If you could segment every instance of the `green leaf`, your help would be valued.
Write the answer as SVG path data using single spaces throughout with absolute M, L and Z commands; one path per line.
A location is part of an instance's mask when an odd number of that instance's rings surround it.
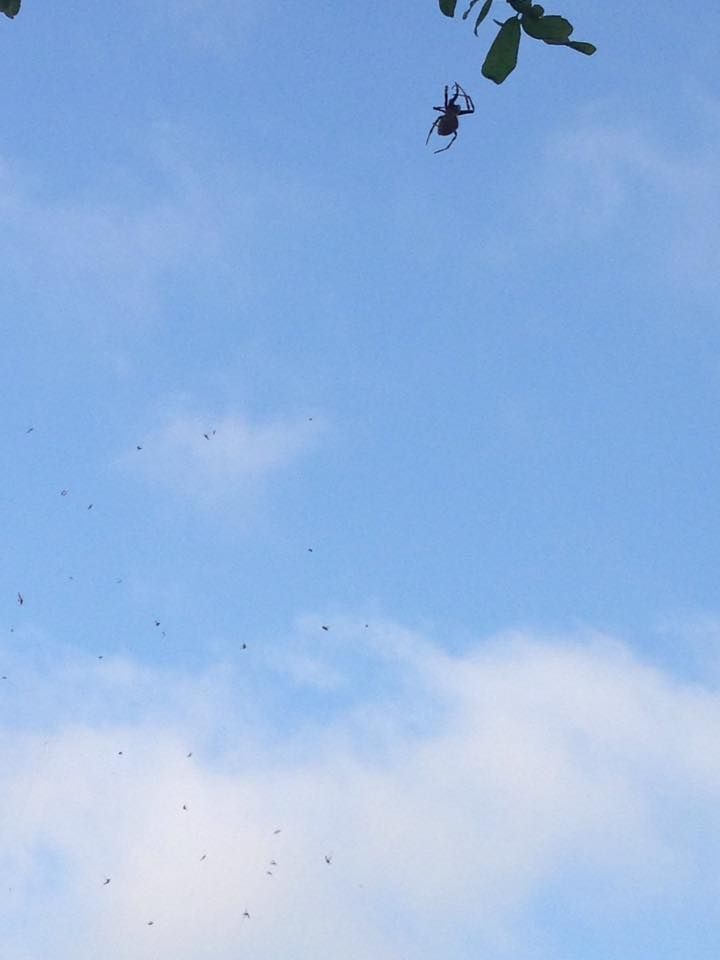
M 476 21 L 474 28 L 474 34 L 477 36 L 478 29 L 482 22 L 486 17 L 490 10 L 492 4 L 492 0 L 486 0 Z
M 448 17 L 454 17 L 457 0 L 439 0 L 440 9 L 443 14 Z
M 522 14 L 528 13 L 532 5 L 532 0 L 506 0 L 509 4 L 517 13 Z
M 10 18 L 14 18 L 19 13 L 21 5 L 21 0 L 0 0 L 0 11 Z
M 522 27 L 526 34 L 536 39 L 543 40 L 550 43 L 565 44 L 573 31 L 573 25 L 564 18 L 559 16 L 550 15 L 537 18 L 522 16 Z
M 517 17 L 511 17 L 503 23 L 487 55 L 482 67 L 482 75 L 500 85 L 516 67 L 521 33 L 520 22 Z
M 489 12 L 492 5 L 493 0 L 485 0 L 480 13 L 477 18 L 474 29 L 475 36 L 477 34 L 478 28 Z M 476 4 L 480 0 L 471 0 L 470 5 L 463 15 L 463 19 L 466 19 Z
M 597 49 L 592 43 L 577 41 L 567 41 L 565 45 L 577 51 L 589 56 L 595 53 Z

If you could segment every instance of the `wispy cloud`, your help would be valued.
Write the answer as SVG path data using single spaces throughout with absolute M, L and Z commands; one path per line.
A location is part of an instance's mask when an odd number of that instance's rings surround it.
M 43 687 L 72 686 L 64 710 L 39 734 L 7 725 L 2 744 L 0 847 L 9 888 L 5 945 L 12 960 L 53 954 L 58 960 L 172 955 L 182 960 L 235 957 L 239 946 L 258 958 L 330 956 L 339 950 L 344 958 L 469 956 L 542 957 L 528 916 L 535 898 L 552 885 L 567 907 L 601 923 L 632 905 L 641 910 L 689 897 L 701 869 L 720 867 L 702 841 L 720 828 L 719 696 L 638 661 L 627 648 L 605 637 L 536 640 L 526 635 L 500 637 L 456 657 L 389 623 L 375 624 L 371 640 L 364 625 L 347 622 L 322 655 L 335 675 L 368 677 L 363 663 L 380 661 L 396 681 L 390 695 L 378 696 L 369 683 L 324 723 L 304 717 L 300 690 L 285 681 L 287 733 L 268 735 L 264 722 L 264 696 L 277 673 L 242 682 L 231 668 L 191 678 L 109 662 L 94 718 L 71 704 L 98 682 L 98 666 L 64 665 L 43 679 L 18 663 L 17 697 L 28 683 L 39 706 Z M 116 713 L 134 674 L 156 690 L 155 707 L 123 724 Z M 407 723 L 411 712 L 423 712 L 424 725 Z M 217 749 L 216 735 L 224 727 L 225 747 Z M 242 701 L 242 719 L 227 706 Z
M 123 465 L 139 473 L 153 484 L 171 490 L 179 496 L 209 506 L 239 493 L 249 496 L 258 492 L 265 481 L 309 450 L 317 440 L 322 428 L 318 418 L 310 420 L 306 416 L 256 420 L 234 412 L 217 417 L 182 412 L 168 416 L 162 426 L 144 437 L 141 451 L 134 451 L 122 458 Z
M 716 124 L 688 142 L 680 143 L 650 133 L 638 125 L 582 120 L 575 127 L 553 136 L 548 142 L 543 165 L 537 168 L 531 185 L 533 198 L 543 197 L 536 210 L 545 238 L 568 238 L 592 240 L 608 236 L 624 256 L 642 256 L 647 269 L 658 278 L 674 278 L 698 291 L 716 291 L 720 269 L 720 144 Z
M 23 175 L 6 159 L 0 167 L 0 220 L 17 271 L 31 275 L 35 289 L 47 286 L 57 296 L 73 298 L 77 312 L 94 305 L 101 296 L 104 312 L 128 311 L 135 317 L 158 307 L 160 282 L 165 272 L 219 252 L 220 220 L 213 219 L 221 203 L 203 177 L 186 172 L 182 177 L 159 157 L 154 172 L 146 169 L 133 178 L 128 171 L 106 171 L 108 182 L 72 196 L 56 190 L 52 202 L 43 197 L 44 189 Z M 148 195 L 143 182 L 159 172 L 165 176 L 165 187 Z M 164 134 L 158 129 L 154 141 L 163 140 Z
M 53 167 L 26 169 L 19 159 L 0 155 L 0 220 L 7 247 L 7 271 L 12 282 L 46 307 L 51 317 L 70 312 L 92 325 L 138 323 L 157 316 L 187 289 L 194 300 L 205 289 L 208 303 L 217 301 L 218 288 L 227 291 L 220 309 L 241 299 L 262 252 L 275 242 L 277 231 L 287 231 L 299 248 L 307 243 L 308 229 L 317 229 L 318 222 L 337 222 L 337 199 L 284 171 L 283 176 L 245 167 L 234 158 L 232 162 L 190 126 L 167 119 L 148 124 L 138 135 L 132 155 L 114 164 L 95 164 L 90 179 L 80 184 L 56 181 Z
M 154 15 L 165 27 L 186 38 L 193 46 L 210 54 L 224 57 L 237 57 L 247 39 L 255 18 L 255 12 L 252 5 L 225 0 L 220 0 L 203 11 L 202 16 L 197 16 L 197 7 L 193 0 L 174 0 L 155 11 Z

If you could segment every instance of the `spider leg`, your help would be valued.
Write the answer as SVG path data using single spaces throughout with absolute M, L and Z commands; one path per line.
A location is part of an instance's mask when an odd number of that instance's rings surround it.
M 456 92 L 451 102 L 455 102 L 461 98 L 464 100 L 465 105 L 463 109 L 458 108 L 458 115 L 463 115 L 474 112 L 475 108 L 472 99 L 456 81 L 454 85 Z
M 426 145 L 428 144 L 431 136 L 434 130 L 440 122 L 441 118 L 439 116 L 434 122 L 431 127 L 427 136 L 426 141 Z
M 453 132 L 452 138 L 448 144 L 444 147 L 434 151 L 435 153 L 443 152 L 451 147 L 457 137 L 457 131 Z

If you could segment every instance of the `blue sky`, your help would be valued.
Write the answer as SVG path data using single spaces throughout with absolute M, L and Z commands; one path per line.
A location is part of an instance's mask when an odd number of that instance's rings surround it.
M 571 4 L 558 8 L 599 51 L 592 59 L 524 40 L 517 71 L 498 89 L 479 75 L 492 30 L 442 18 L 434 3 L 256 6 L 221 0 L 202 13 L 188 0 L 49 8 L 26 0 L 20 17 L 0 24 L 4 85 L 0 186 L 5 265 L 0 283 L 4 548 L 0 555 L 0 905 L 7 960 L 317 958 L 543 960 L 717 956 L 720 786 L 718 420 L 720 405 L 720 98 L 713 69 L 719 26 L 660 4 L 651 15 Z M 436 156 L 423 143 L 445 84 L 459 81 L 477 104 L 451 150 Z

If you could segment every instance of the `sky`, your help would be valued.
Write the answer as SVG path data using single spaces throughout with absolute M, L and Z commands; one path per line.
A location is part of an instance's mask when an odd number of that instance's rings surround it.
M 558 9 L 598 51 L 593 58 L 523 39 L 517 71 L 499 88 L 480 75 L 494 28 L 442 17 L 434 1 L 263 6 L 235 0 L 46 4 L 25 0 L 19 17 L 0 22 L 3 86 L 0 197 L 4 266 L 0 291 L 3 477 L 0 492 L 0 908 L 3 960 L 307 960 L 330 956 L 348 960 L 607 960 L 716 959 L 720 948 L 720 445 L 720 101 L 715 64 L 720 25 L 660 2 L 650 12 L 567 2 Z M 476 103 L 448 152 L 424 143 L 445 86 L 459 81 Z

